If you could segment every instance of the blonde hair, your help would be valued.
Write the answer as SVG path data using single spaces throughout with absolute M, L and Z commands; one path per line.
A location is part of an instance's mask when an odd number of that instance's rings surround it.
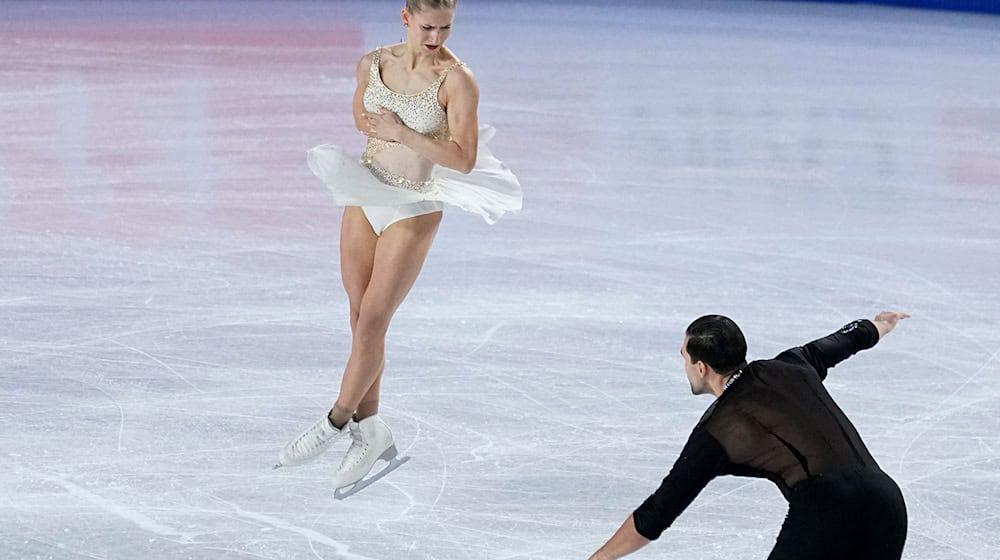
M 427 10 L 444 9 L 455 9 L 457 4 L 457 0 L 406 0 L 406 8 L 408 12 L 415 13 Z

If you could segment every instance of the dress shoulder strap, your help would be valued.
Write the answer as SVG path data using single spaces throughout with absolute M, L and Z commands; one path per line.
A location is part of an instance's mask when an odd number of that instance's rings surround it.
M 380 60 L 382 48 L 383 47 L 379 46 L 373 52 L 372 60 L 370 68 L 370 80 L 374 81 L 379 77 Z
M 444 70 L 437 80 L 437 85 L 440 86 L 444 81 L 452 69 L 457 67 L 466 65 L 464 61 L 460 61 L 453 64 Z

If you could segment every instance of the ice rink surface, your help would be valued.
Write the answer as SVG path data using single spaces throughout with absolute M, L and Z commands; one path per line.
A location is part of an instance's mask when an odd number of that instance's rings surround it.
M 630 4 L 462 1 L 450 45 L 475 71 L 482 91 L 481 120 L 498 128 L 493 150 L 519 174 L 525 190 L 524 211 L 495 225 L 449 210 L 422 276 L 392 324 L 382 411 L 411 462 L 347 501 L 333 500 L 332 475 L 344 447 L 303 468 L 271 472 L 279 448 L 333 402 L 349 348 L 346 296 L 339 283 L 339 209 L 305 165 L 304 150 L 323 141 L 363 147 L 349 116 L 357 60 L 366 50 L 400 40 L 399 2 L 168 3 L 4 2 L 0 5 L 0 492 L 0 558 L 541 559 L 586 558 L 659 483 L 711 398 L 690 396 L 678 351 L 684 327 L 700 314 L 725 313 L 743 325 L 753 358 L 765 358 L 883 309 L 904 309 L 915 315 L 880 345 L 835 368 L 827 385 L 906 496 L 911 519 L 906 559 L 996 559 L 1000 547 L 1000 17 L 785 2 Z M 727 477 L 714 481 L 665 535 L 634 558 L 708 559 L 765 558 L 783 521 L 785 502 L 770 482 Z

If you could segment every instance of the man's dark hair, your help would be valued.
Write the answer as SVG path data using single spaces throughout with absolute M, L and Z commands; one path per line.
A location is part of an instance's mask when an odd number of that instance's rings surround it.
M 706 315 L 697 319 L 689 325 L 686 331 L 687 341 L 686 350 L 694 363 L 701 361 L 712 367 L 716 372 L 722 375 L 728 375 L 745 365 L 747 348 L 744 336 L 737 324 L 727 317 L 720 315 Z

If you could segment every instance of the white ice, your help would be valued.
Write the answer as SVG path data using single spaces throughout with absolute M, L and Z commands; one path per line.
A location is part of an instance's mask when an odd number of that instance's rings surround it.
M 473 68 L 482 89 L 481 119 L 500 130 L 492 147 L 521 177 L 526 194 L 523 212 L 490 227 L 477 218 L 449 211 L 422 276 L 392 324 L 382 409 L 410 463 L 347 501 L 333 501 L 332 477 L 341 449 L 297 470 L 270 471 L 280 447 L 332 403 L 349 349 L 346 299 L 338 275 L 339 210 L 305 165 L 304 150 L 323 141 L 362 147 L 349 115 L 356 61 L 366 49 L 400 40 L 400 2 L 224 3 L 2 2 L 0 10 L 0 558 L 585 559 L 659 483 L 710 399 L 690 396 L 677 351 L 686 324 L 706 312 L 725 313 L 744 326 L 753 358 L 767 357 L 886 308 L 914 313 L 889 339 L 833 370 L 827 384 L 883 466 L 902 486 L 911 516 L 906 559 L 1000 559 L 1000 17 L 855 6 L 756 2 L 577 3 L 461 1 L 451 46 Z M 665 535 L 634 558 L 766 558 L 783 519 L 786 504 L 769 482 L 724 477 L 713 482 Z

